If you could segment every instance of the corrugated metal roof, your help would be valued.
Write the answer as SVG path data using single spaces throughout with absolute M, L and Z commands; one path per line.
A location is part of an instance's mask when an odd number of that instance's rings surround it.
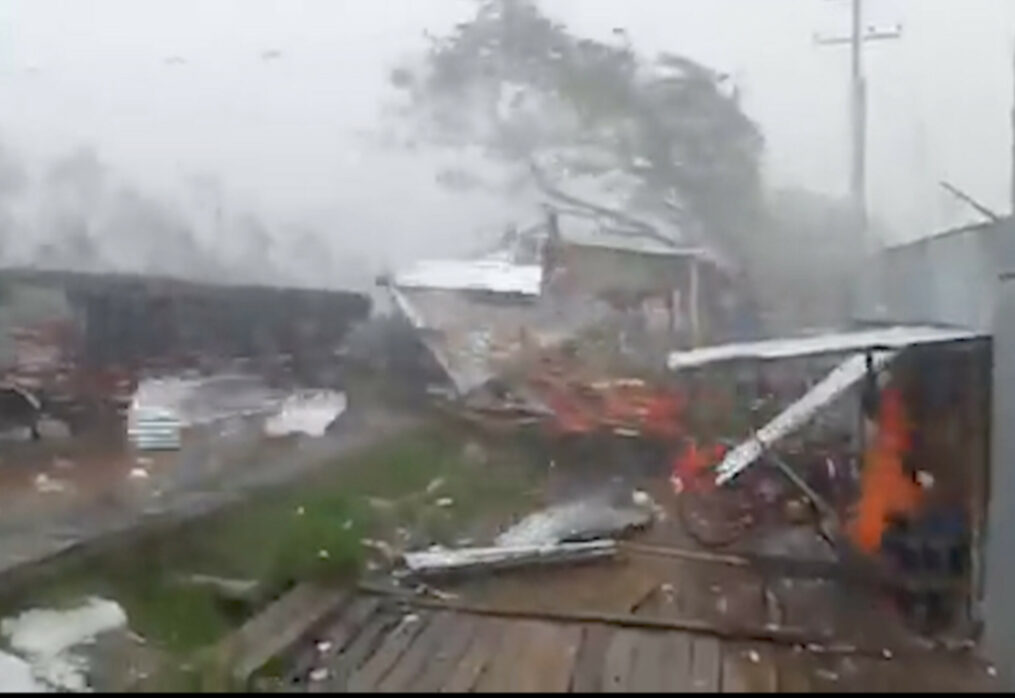
M 741 360 L 770 360 L 821 354 L 856 352 L 872 349 L 900 349 L 913 345 L 974 339 L 988 335 L 970 330 L 929 326 L 899 325 L 890 327 L 830 333 L 794 338 L 786 338 L 767 340 L 757 342 L 728 344 L 670 353 L 667 364 L 672 371 L 726 361 Z
M 667 243 L 642 233 L 621 231 L 604 228 L 579 228 L 568 225 L 562 227 L 561 235 L 566 243 L 586 247 L 606 248 L 648 255 L 683 257 L 699 257 L 707 255 L 703 248 Z
M 396 287 L 446 290 L 481 291 L 529 296 L 538 296 L 541 290 L 542 268 L 538 265 L 519 265 L 497 259 L 479 259 L 475 260 L 432 260 L 419 262 L 395 277 L 394 283 Z

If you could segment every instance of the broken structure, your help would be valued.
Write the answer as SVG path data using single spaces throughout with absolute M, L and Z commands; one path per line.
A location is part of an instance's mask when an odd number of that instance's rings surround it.
M 602 344 L 610 362 L 622 353 L 627 362 L 655 369 L 666 348 L 697 345 L 709 336 L 724 337 L 735 323 L 735 287 L 731 267 L 707 247 L 681 245 L 644 230 L 610 226 L 581 215 L 559 215 L 551 210 L 545 223 L 520 232 L 509 230 L 495 250 L 478 259 L 421 262 L 389 278 L 388 286 L 397 308 L 419 332 L 421 339 L 448 375 L 458 394 L 463 396 L 535 358 L 546 349 L 563 345 L 590 330 Z
M 354 323 L 367 317 L 371 304 L 365 295 L 343 291 L 219 285 L 145 276 L 11 269 L 0 271 L 0 381 L 40 394 L 46 409 L 71 422 L 81 413 L 103 405 L 123 405 L 133 392 L 142 373 L 214 368 L 244 360 L 263 373 L 290 377 L 297 382 L 320 382 L 333 362 L 342 339 Z

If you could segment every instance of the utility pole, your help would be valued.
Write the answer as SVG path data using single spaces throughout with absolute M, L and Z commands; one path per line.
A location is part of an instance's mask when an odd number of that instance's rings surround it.
M 863 0 L 852 0 L 851 47 L 851 122 L 852 128 L 851 151 L 851 192 L 855 215 L 862 232 L 866 235 L 867 225 L 866 186 L 866 84 L 863 74 L 862 51 L 863 44 L 862 25 Z
M 1010 191 L 1010 203 L 1011 209 L 1010 214 L 1015 216 L 1015 51 L 1013 51 L 1013 103 L 1010 115 L 1011 119 L 1011 168 Z
M 867 41 L 894 39 L 901 37 L 901 25 L 887 29 L 878 29 L 872 26 L 864 28 L 863 17 L 863 0 L 851 0 L 851 31 L 848 37 L 815 37 L 816 42 L 824 45 L 849 44 L 851 49 L 851 84 L 850 107 L 851 142 L 851 164 L 850 191 L 854 214 L 858 225 L 865 235 L 868 221 L 866 199 L 866 137 L 867 105 L 866 83 L 863 70 L 863 47 Z

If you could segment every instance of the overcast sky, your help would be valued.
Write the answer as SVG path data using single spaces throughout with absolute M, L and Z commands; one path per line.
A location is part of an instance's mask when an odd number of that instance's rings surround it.
M 432 182 L 432 163 L 380 151 L 363 135 L 376 130 L 390 66 L 423 43 L 422 31 L 444 31 L 469 12 L 465 0 L 0 0 L 0 140 L 32 159 L 91 143 L 112 166 L 147 186 L 172 188 L 197 175 L 218 175 L 231 200 L 274 217 L 310 221 L 323 226 L 340 247 L 378 255 L 396 245 L 400 256 L 450 249 L 468 237 L 479 220 L 508 214 L 502 203 L 442 194 Z M 867 65 L 870 85 L 870 197 L 872 209 L 904 239 L 977 218 L 936 187 L 945 178 L 999 210 L 1007 211 L 1015 0 L 866 0 L 871 24 L 903 24 L 902 39 L 869 45 Z M 849 49 L 814 45 L 813 34 L 843 33 L 849 28 L 846 0 L 543 0 L 543 7 L 578 33 L 606 38 L 614 27 L 625 27 L 637 48 L 686 54 L 733 74 L 744 90 L 746 108 L 767 134 L 766 169 L 770 183 L 844 194 L 848 180 L 847 101 Z

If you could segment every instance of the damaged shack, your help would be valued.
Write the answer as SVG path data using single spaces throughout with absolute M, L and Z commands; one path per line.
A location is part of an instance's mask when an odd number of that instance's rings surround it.
M 447 373 L 457 393 L 463 396 L 552 347 L 559 348 L 581 335 L 586 348 L 596 345 L 599 363 L 625 363 L 643 370 L 659 370 L 666 349 L 728 339 L 749 324 L 745 311 L 747 304 L 739 299 L 734 268 L 708 248 L 679 245 L 662 236 L 639 229 L 625 229 L 578 215 L 560 215 L 551 210 L 544 222 L 522 231 L 509 230 L 495 249 L 478 259 L 423 261 L 385 280 L 397 308 L 419 332 L 421 339 Z
M 299 383 L 327 384 L 339 346 L 350 326 L 368 316 L 371 304 L 366 296 L 350 292 L 308 289 L 221 285 L 134 275 L 10 269 L 0 272 L 0 378 L 4 384 L 36 395 L 48 411 L 72 424 L 130 400 L 142 373 L 190 370 L 214 370 L 241 362 L 262 374 Z

